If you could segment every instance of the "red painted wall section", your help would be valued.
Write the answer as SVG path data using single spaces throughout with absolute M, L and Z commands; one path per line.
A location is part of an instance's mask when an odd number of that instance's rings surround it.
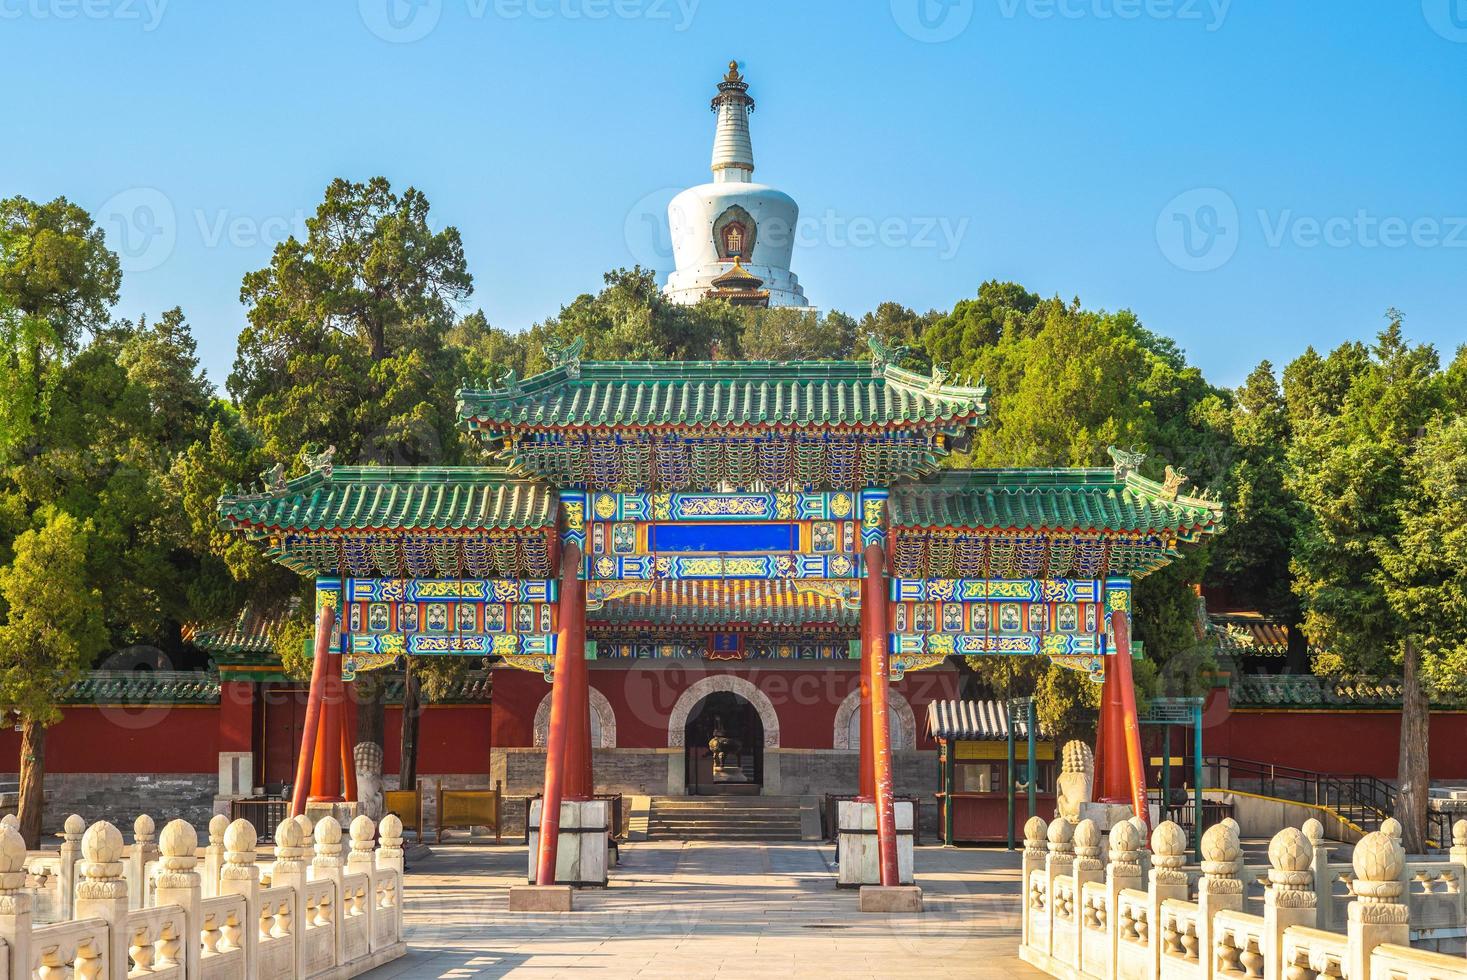
M 1390 781 L 1397 777 L 1400 731 L 1398 711 L 1344 711 L 1230 710 L 1226 690 L 1218 690 L 1210 698 L 1204 712 L 1203 750 L 1205 755 L 1260 761 L 1324 773 L 1373 775 Z M 1433 713 L 1430 726 L 1431 777 L 1436 782 L 1467 779 L 1467 712 Z
M 218 752 L 251 752 L 253 737 L 253 712 L 255 685 L 249 682 L 234 681 L 221 684 L 221 695 L 219 709 Z
M 220 729 L 220 709 L 215 705 L 201 706 L 109 707 L 67 706 L 62 721 L 47 731 L 45 769 L 60 773 L 123 773 L 134 772 L 163 773 L 217 773 Z M 18 772 L 21 735 L 8 727 L 0 732 L 0 772 Z

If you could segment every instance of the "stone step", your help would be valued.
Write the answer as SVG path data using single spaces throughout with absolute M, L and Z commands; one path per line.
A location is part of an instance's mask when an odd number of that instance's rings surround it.
M 802 840 L 802 801 L 798 798 L 746 796 L 716 796 L 712 797 L 655 797 L 649 802 L 648 833 L 650 838 L 679 840 L 792 842 Z

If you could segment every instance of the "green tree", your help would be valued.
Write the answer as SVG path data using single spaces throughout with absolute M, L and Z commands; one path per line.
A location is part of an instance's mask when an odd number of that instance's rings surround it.
M 838 311 L 822 312 L 797 308 L 741 309 L 743 323 L 738 345 L 740 354 L 746 359 L 781 361 L 836 359 L 852 359 L 856 343 L 857 324 L 852 318 Z
M 1299 497 L 1305 514 L 1293 552 L 1294 585 L 1304 609 L 1303 630 L 1314 646 L 1328 652 L 1319 667 L 1381 673 L 1398 666 L 1404 678 L 1396 814 L 1403 824 L 1407 850 L 1419 853 L 1424 848 L 1429 780 L 1429 708 L 1423 683 L 1424 661 L 1440 649 L 1424 649 L 1427 638 L 1441 629 L 1450 647 L 1452 619 L 1435 620 L 1436 599 L 1450 592 L 1431 563 L 1416 564 L 1409 552 L 1410 533 L 1423 531 L 1415 510 L 1441 517 L 1435 489 L 1420 484 L 1444 467 L 1450 471 L 1450 436 L 1418 442 L 1419 434 L 1445 417 L 1444 383 L 1435 349 L 1406 342 L 1400 315 L 1391 310 L 1391 324 L 1372 347 L 1347 343 L 1323 359 L 1311 348 L 1285 372 L 1285 389 L 1294 438 L 1289 450 L 1289 489 Z
M 307 227 L 306 241 L 290 238 L 276 247 L 269 267 L 245 275 L 240 297 L 249 309 L 228 386 L 248 427 L 258 434 L 265 459 L 294 462 L 304 447 L 336 446 L 341 462 L 421 464 L 457 462 L 468 448 L 456 431 L 455 390 L 466 369 L 461 350 L 449 344 L 449 333 L 472 334 L 479 322 L 458 321 L 454 305 L 468 296 L 472 285 L 456 228 L 431 229 L 428 199 L 413 187 L 397 194 L 384 177 L 361 183 L 334 179 Z M 382 745 L 384 716 L 380 678 L 366 677 L 358 683 L 360 738 Z M 402 734 L 402 779 L 409 787 L 415 778 L 418 713 L 410 661 Z M 211 467 L 199 464 L 194 471 L 228 470 L 239 443 L 224 433 L 220 441 L 227 457 Z
M 1013 283 L 986 282 L 976 298 L 962 301 L 915 336 L 925 349 L 925 360 L 964 380 L 983 378 L 991 390 L 991 419 L 965 452 L 953 454 L 953 465 L 993 466 L 1108 466 L 1107 445 L 1122 445 L 1149 451 L 1148 474 L 1159 477 L 1170 462 L 1204 488 L 1217 484 L 1229 461 L 1227 434 L 1216 421 L 1227 409 L 1226 394 L 1212 387 L 1171 341 L 1150 332 L 1132 313 L 1087 310 L 1077 301 L 1045 300 Z M 1197 642 L 1195 589 L 1208 560 L 1203 550 L 1137 582 L 1135 630 L 1155 668 L 1136 671 L 1143 694 L 1197 694 L 1208 681 L 1210 659 Z M 1078 721 L 1064 715 L 1067 695 L 1039 705 L 1058 731 L 1077 730 Z M 1020 683 L 1036 691 L 1067 691 L 1074 679 L 1057 672 Z M 1071 713 L 1084 710 L 1082 701 L 1069 699 Z
M 1220 415 L 1220 426 L 1227 432 L 1235 452 L 1222 481 L 1222 496 L 1227 505 L 1228 529 L 1212 546 L 1209 582 L 1222 586 L 1235 601 L 1297 625 L 1300 606 L 1291 586 L 1289 564 L 1295 532 L 1301 517 L 1298 503 L 1286 487 L 1288 444 L 1292 437 L 1286 403 L 1271 364 L 1263 360 L 1236 392 L 1230 409 Z
M 564 346 L 580 340 L 583 344 L 582 357 L 592 360 L 701 360 L 734 356 L 742 322 L 738 311 L 724 301 L 705 301 L 692 307 L 671 303 L 663 296 L 653 271 L 636 267 L 610 271 L 603 275 L 604 287 L 598 294 L 580 294 L 554 316 L 532 326 L 528 332 L 526 372 L 532 374 L 551 367 L 547 346 Z
M 37 847 L 41 830 L 46 728 L 61 718 L 56 703 L 64 690 L 81 677 L 107 642 L 101 592 L 86 587 L 90 526 L 61 511 L 52 510 L 41 516 L 39 529 L 25 531 L 14 541 L 12 562 L 0 568 L 0 598 L 4 605 L 5 620 L 0 626 L 0 702 L 19 714 L 23 730 L 20 760 L 19 829 L 29 848 Z

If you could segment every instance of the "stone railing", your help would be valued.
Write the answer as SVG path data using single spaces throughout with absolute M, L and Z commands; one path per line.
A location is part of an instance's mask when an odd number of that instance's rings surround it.
M 1467 980 L 1467 958 L 1410 946 L 1412 941 L 1437 944 L 1467 935 L 1467 820 L 1456 823 L 1449 861 L 1408 862 L 1400 844 L 1400 826 L 1391 820 L 1356 844 L 1348 865 L 1331 864 L 1318 821 L 1283 830 L 1270 841 L 1267 866 L 1244 866 L 1238 825 L 1229 819 L 1204 833 L 1200 867 L 1186 866 L 1186 834 L 1170 821 L 1157 826 L 1146 848 L 1136 823 L 1118 823 L 1108 835 L 1108 862 L 1099 861 L 1102 838 L 1093 821 L 1046 823 L 1037 816 L 1026 824 L 1022 868 L 1023 913 L 1020 958 L 1055 977 L 1103 980 L 1221 980 L 1225 978 L 1389 980 Z
M 387 816 L 378 826 L 363 816 L 353 821 L 347 835 L 335 818 L 284 820 L 276 830 L 274 862 L 257 863 L 257 834 L 250 822 L 215 818 L 205 847 L 190 823 L 174 819 L 155 838 L 153 821 L 144 815 L 134 823 L 134 845 L 125 848 L 122 833 L 107 821 L 84 828 L 75 816 L 67 820 L 60 852 L 27 852 L 11 818 L 0 821 L 0 977 L 190 980 L 257 980 L 354 977 L 403 955 L 401 899 L 403 869 L 402 828 L 397 816 Z M 349 836 L 350 854 L 343 856 L 343 838 Z

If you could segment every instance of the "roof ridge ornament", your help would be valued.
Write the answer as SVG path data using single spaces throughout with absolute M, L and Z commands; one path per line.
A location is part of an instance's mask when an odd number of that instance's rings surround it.
M 517 369 L 511 367 L 499 376 L 496 383 L 502 386 L 507 393 L 512 394 L 520 394 L 522 390 L 520 383 L 521 380 Z
M 286 482 L 284 474 L 285 468 L 283 463 L 277 461 L 275 465 L 259 474 L 264 490 L 266 494 L 282 491 L 286 488 Z
M 333 462 L 336 449 L 333 443 L 320 452 L 313 454 L 302 449 L 301 457 L 308 470 L 312 472 L 320 472 L 325 479 L 331 479 L 333 472 Z
M 933 392 L 939 391 L 947 383 L 949 376 L 948 366 L 946 363 L 934 362 L 932 366 L 931 379 L 927 387 L 928 391 Z
M 1134 450 L 1124 450 L 1112 445 L 1107 447 L 1107 451 L 1113 461 L 1116 479 L 1123 480 L 1133 473 L 1139 474 L 1140 467 L 1147 458 L 1147 454 Z
M 573 379 L 579 378 L 582 356 L 587 340 L 583 335 L 563 345 L 550 341 L 545 342 L 544 349 L 554 368 L 566 368 L 569 377 Z
M 1159 493 L 1160 500 L 1176 501 L 1180 492 L 1188 480 L 1187 473 L 1167 464 L 1165 471 L 1165 478 Z
M 888 367 L 898 367 L 901 359 L 907 354 L 911 352 L 911 348 L 904 345 L 896 344 L 888 345 L 875 334 L 871 334 L 867 338 L 868 346 L 872 354 L 873 371 L 880 374 Z

